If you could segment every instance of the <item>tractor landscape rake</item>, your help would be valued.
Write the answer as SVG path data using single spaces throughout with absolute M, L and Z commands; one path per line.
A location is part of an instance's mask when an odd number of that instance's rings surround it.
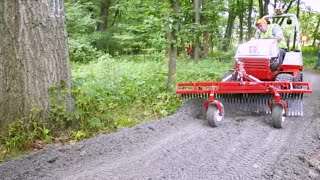
M 266 114 L 271 114 L 273 127 L 282 128 L 284 124 L 285 117 L 290 116 L 303 116 L 303 102 L 304 94 L 312 92 L 310 84 L 303 81 L 303 58 L 301 48 L 299 25 L 298 19 L 295 14 L 283 14 L 278 10 L 275 15 L 267 15 L 263 17 L 270 24 L 274 24 L 293 31 L 286 34 L 287 44 L 287 49 L 280 49 L 276 38 L 262 39 L 253 39 L 238 46 L 235 57 L 235 65 L 233 71 L 225 74 L 220 82 L 186 82 L 178 83 L 176 89 L 176 93 L 184 99 L 188 99 L 197 98 L 206 99 L 204 105 L 207 110 L 207 118 L 209 125 L 216 127 L 223 123 L 225 113 L 225 109 L 230 110 L 237 110 L 243 112 L 250 112 Z
M 203 99 L 207 99 L 204 105 L 207 110 L 207 119 L 210 125 L 215 127 L 222 123 L 226 108 L 231 110 L 236 109 L 240 111 L 268 114 L 272 114 L 273 125 L 278 128 L 282 128 L 285 116 L 303 116 L 303 97 L 304 93 L 310 93 L 312 90 L 308 82 L 295 82 L 255 81 L 249 81 L 249 78 L 241 81 L 227 82 L 194 82 L 178 83 L 176 91 L 177 94 L 181 95 L 181 98 L 187 100 L 196 98 Z

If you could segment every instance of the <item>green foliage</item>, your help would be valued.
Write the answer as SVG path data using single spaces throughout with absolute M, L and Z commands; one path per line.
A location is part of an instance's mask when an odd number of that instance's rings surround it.
M 177 81 L 180 82 L 203 81 L 219 81 L 222 75 L 230 69 L 233 68 L 234 61 L 231 59 L 224 59 L 224 61 L 219 61 L 218 59 L 214 58 L 209 58 L 205 60 L 200 61 L 202 62 L 200 63 L 195 63 L 191 61 L 179 61 L 177 67 Z
M 126 124 L 121 121 L 118 124 L 117 119 L 122 119 L 125 117 L 131 119 L 128 125 L 133 125 L 144 119 L 144 116 L 133 114 L 141 111 L 156 117 L 158 112 L 166 108 L 171 105 L 159 100 L 159 93 L 165 90 L 165 85 L 167 74 L 164 64 L 161 62 L 154 61 L 146 62 L 135 57 L 134 60 L 136 62 L 131 61 L 107 59 L 92 63 L 88 66 L 78 66 L 74 71 L 74 81 L 81 95 L 77 96 L 77 108 L 84 110 L 88 110 L 91 114 L 102 115 L 98 117 L 102 123 L 108 121 L 114 123 L 113 127 L 117 128 L 119 125 Z M 160 107 L 154 110 L 155 106 Z M 162 103 L 164 107 L 158 105 Z M 174 97 L 174 94 L 169 95 Z
M 66 9 L 66 19 L 68 36 L 75 37 L 78 35 L 86 35 L 92 33 L 96 29 L 97 23 L 97 19 L 94 18 L 93 12 L 88 9 L 94 5 L 90 2 L 83 3 L 75 2 L 67 2 L 65 3 Z
M 316 64 L 318 60 L 318 51 L 317 47 L 308 46 L 310 47 L 305 46 L 307 47 L 303 47 L 302 50 L 304 63 L 304 67 L 308 69 L 309 69 L 313 68 Z
M 38 110 L 33 110 L 28 117 L 23 118 L 17 120 L 10 124 L 9 125 L 7 133 L 3 135 L 2 143 L 4 143 L 5 151 L 8 152 L 14 151 L 18 149 L 23 150 L 28 149 L 30 145 L 30 144 L 35 143 L 36 140 L 40 140 L 44 143 L 50 143 L 52 142 L 52 138 L 50 134 L 50 131 L 47 127 L 46 123 L 43 123 L 38 120 L 42 119 L 42 112 Z
M 94 42 L 101 38 L 101 35 L 95 31 L 97 26 L 98 20 L 94 18 L 94 13 L 89 9 L 93 9 L 95 7 L 93 3 L 89 2 L 79 3 L 81 2 L 66 2 L 66 9 L 67 17 L 66 15 L 67 30 L 69 38 L 69 42 L 70 56 L 71 61 L 76 62 L 86 63 L 92 61 L 97 60 L 103 53 L 97 50 L 93 45 Z
M 99 51 L 86 40 L 85 38 L 80 37 L 78 38 L 70 38 L 69 40 L 70 56 L 70 60 L 73 62 L 86 63 L 97 60 L 100 56 L 104 54 L 103 52 Z
M 7 158 L 17 150 L 22 150 L 30 148 L 30 144 L 40 141 L 44 144 L 52 141 L 56 142 L 62 134 L 67 136 L 66 140 L 80 140 L 84 138 L 91 137 L 102 132 L 111 132 L 121 127 L 130 127 L 144 121 L 167 116 L 173 113 L 179 107 L 180 102 L 175 93 L 166 91 L 167 71 L 167 64 L 164 58 L 163 54 L 147 54 L 144 56 L 129 56 L 117 59 L 113 59 L 106 55 L 101 56 L 97 61 L 82 64 L 72 63 L 73 83 L 73 89 L 67 89 L 63 81 L 57 86 L 50 89 L 50 109 L 49 113 L 35 110 L 27 117 L 16 121 L 10 125 L 8 134 L 7 132 L 0 141 L 0 152 L 5 153 Z M 177 81 L 195 81 L 218 80 L 223 73 L 231 66 L 232 62 L 221 61 L 211 58 L 197 63 L 181 60 L 178 61 L 177 70 Z M 70 96 L 74 98 L 72 110 L 67 105 L 66 101 L 70 100 Z

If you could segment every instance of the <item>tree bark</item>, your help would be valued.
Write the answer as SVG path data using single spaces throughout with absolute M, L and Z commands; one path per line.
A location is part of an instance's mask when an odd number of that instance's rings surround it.
M 108 26 L 108 19 L 109 13 L 109 9 L 111 5 L 111 0 L 104 0 L 102 3 L 100 10 L 100 16 L 102 20 L 102 22 L 98 24 L 98 30 L 102 32 L 105 31 Z
M 209 50 L 209 33 L 206 29 L 203 33 L 203 56 L 201 57 L 205 58 L 208 58 Z M 207 18 L 205 16 L 201 16 L 201 23 L 203 24 L 207 24 Z M 205 10 L 206 6 L 205 1 L 203 0 L 202 3 L 203 10 Z
M 264 7 L 263 3 L 264 1 L 263 0 L 259 0 L 259 16 L 261 19 L 264 15 Z
M 169 23 L 166 27 L 166 37 L 168 42 L 169 40 L 168 55 L 168 73 L 167 88 L 166 86 L 167 91 L 169 91 L 173 89 L 175 84 L 176 66 L 177 54 L 177 46 L 175 43 L 177 39 L 176 35 L 176 31 L 173 27 L 177 20 L 175 19 L 172 23 L 170 27 Z M 179 0 L 176 0 L 174 4 L 173 5 L 173 9 L 175 13 L 178 13 L 179 11 Z M 170 18 L 167 14 L 164 14 L 165 19 Z M 165 3 L 170 3 L 171 5 L 171 2 L 167 0 L 164 0 Z
M 253 0 L 249 0 L 248 11 L 248 16 L 247 20 L 248 30 L 246 38 L 248 40 L 250 40 L 252 36 L 252 19 L 251 15 L 252 17 L 253 4 Z
M 230 45 L 230 42 L 232 34 L 234 27 L 234 22 L 236 18 L 236 9 L 235 4 L 231 4 L 233 3 L 229 0 L 228 20 L 225 34 L 224 39 L 224 41 L 222 49 L 225 51 L 227 51 Z
M 195 42 L 193 50 L 195 51 L 193 53 L 195 61 L 197 61 L 200 57 L 200 43 L 199 36 L 200 36 L 198 32 L 194 33 L 195 35 Z M 198 25 L 200 25 L 201 21 L 200 23 L 200 0 L 193 0 L 194 9 L 195 15 L 195 23 Z
M 0 130 L 3 130 L 9 123 L 17 118 L 20 118 L 28 114 L 32 108 L 38 108 L 45 111 L 50 109 L 48 90 L 62 83 L 71 88 L 71 78 L 65 21 L 65 17 L 64 4 L 63 0 L 50 0 L 52 1 L 42 0 L 33 1 L 25 0 L 0 0 L 0 85 Z M 65 106 L 71 107 L 71 99 L 67 99 Z
M 240 27 L 239 31 L 240 29 L 239 36 L 239 42 L 242 43 L 243 41 L 243 30 L 244 14 L 244 2 L 240 0 L 240 1 L 238 0 L 237 2 L 238 6 L 237 4 L 239 19 L 239 29 Z
M 263 15 L 268 15 L 269 13 L 268 8 L 270 1 L 271 0 L 264 0 L 264 8 Z
M 296 41 L 297 34 L 296 30 L 296 26 L 295 28 L 294 35 L 293 45 L 293 49 L 295 49 Z M 296 15 L 299 20 L 300 8 L 300 0 L 298 0 L 297 5 L 297 14 Z
M 111 0 L 103 0 L 102 5 L 101 3 L 100 14 L 101 20 L 102 22 L 97 25 L 97 29 L 101 32 L 103 32 L 107 29 L 108 25 L 109 9 L 111 5 Z M 105 43 L 101 40 L 97 42 L 97 48 L 100 49 L 104 49 L 103 44 Z
M 318 30 L 319 30 L 320 22 L 320 17 L 318 17 L 318 21 L 315 29 L 313 33 L 313 41 L 312 46 L 314 47 L 316 42 Z

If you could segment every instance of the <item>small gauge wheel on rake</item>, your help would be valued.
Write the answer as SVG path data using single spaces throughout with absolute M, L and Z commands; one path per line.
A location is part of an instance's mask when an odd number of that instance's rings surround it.
M 222 103 L 219 103 L 221 108 L 222 112 L 220 112 L 216 104 L 214 103 L 210 103 L 207 110 L 207 120 L 209 125 L 213 127 L 217 127 L 221 125 L 223 123 L 224 117 L 224 108 Z
M 272 123 L 275 128 L 282 128 L 284 127 L 285 117 L 285 110 L 282 104 L 278 103 L 275 103 L 272 107 Z

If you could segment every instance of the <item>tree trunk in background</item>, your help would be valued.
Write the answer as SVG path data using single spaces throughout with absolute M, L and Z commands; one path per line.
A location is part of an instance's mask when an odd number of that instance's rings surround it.
M 270 0 L 264 0 L 264 8 L 263 15 L 268 15 L 269 13 L 268 8 L 269 2 L 270 4 Z
M 259 0 L 259 15 L 261 19 L 264 15 L 268 15 L 268 6 L 270 2 L 270 0 Z
M 245 7 L 244 6 L 244 2 L 242 0 L 238 0 L 237 3 L 238 10 L 239 20 L 239 29 L 240 27 L 239 31 L 240 29 L 239 36 L 239 43 L 242 43 L 243 41 L 243 27 L 244 11 Z
M 202 58 L 207 58 L 209 53 L 209 33 L 207 30 L 203 32 L 203 54 Z M 203 24 L 207 24 L 207 18 L 204 16 L 202 16 L 201 19 L 201 23 Z M 204 0 L 202 2 L 203 11 L 206 7 L 206 5 Z
M 318 30 L 319 30 L 320 22 L 320 17 L 318 17 L 318 21 L 315 29 L 313 35 L 314 39 L 313 40 L 312 46 L 314 47 L 316 42 Z
M 226 30 L 224 38 L 224 43 L 222 48 L 225 52 L 226 51 L 229 49 L 230 43 L 231 38 L 234 27 L 234 23 L 236 16 L 236 9 L 235 4 L 232 4 L 230 0 L 229 0 L 228 19 Z
M 111 6 L 111 0 L 104 0 L 102 3 L 100 10 L 100 16 L 102 20 L 103 21 L 99 23 L 97 29 L 98 27 L 98 30 L 102 32 L 105 31 L 108 26 L 108 19 L 109 13 L 109 9 Z
M 297 5 L 297 12 L 296 17 L 297 15 L 297 19 L 299 19 L 300 9 L 300 0 L 298 0 Z M 295 49 L 297 34 L 295 30 L 294 35 L 293 48 Z
M 169 41 L 168 54 L 168 59 L 169 57 L 168 64 L 168 76 L 167 85 L 166 87 L 167 91 L 171 91 L 175 86 L 175 79 L 176 69 L 177 51 L 177 45 L 173 42 L 176 42 L 177 38 L 175 30 L 173 27 L 175 24 L 177 20 L 178 19 L 174 19 L 170 28 L 169 23 L 166 28 L 167 33 L 166 34 L 167 41 Z M 179 2 L 180 1 L 176 0 L 173 5 L 172 4 L 175 13 L 178 13 L 179 11 Z M 164 14 L 165 18 L 171 18 L 166 14 Z M 168 2 L 168 0 L 164 0 L 165 4 L 166 3 L 170 3 L 171 5 L 170 1 Z
M 200 43 L 199 36 L 200 36 L 198 32 L 193 33 L 195 34 L 195 42 L 193 50 L 194 50 L 194 58 L 196 62 L 200 57 Z M 200 23 L 200 0 L 193 0 L 194 9 L 195 13 L 195 23 L 199 25 L 200 25 L 201 21 Z
M 264 7 L 263 3 L 264 1 L 263 0 L 259 0 L 259 16 L 261 19 L 264 15 Z
M 252 19 L 251 15 L 252 17 L 253 4 L 253 0 L 249 0 L 248 11 L 248 15 L 247 20 L 248 30 L 246 38 L 247 41 L 251 39 L 252 35 Z
M 102 4 L 101 5 L 100 11 L 100 15 L 102 22 L 99 23 L 97 27 L 97 28 L 100 32 L 104 32 L 107 29 L 108 25 L 109 10 L 111 6 L 111 0 L 103 0 Z M 100 41 L 98 41 L 97 46 L 98 49 L 103 49 L 102 44 L 104 44 Z
M 38 108 L 45 111 L 49 109 L 49 88 L 62 84 L 71 87 L 71 78 L 65 21 L 64 0 L 53 0 L 49 1 L 45 0 L 32 1 L 0 0 L 0 28 L 0 81 L 0 130 L 4 130 L 8 124 L 12 121 L 27 115 L 32 108 Z M 66 106 L 71 108 L 71 99 L 67 99 Z

